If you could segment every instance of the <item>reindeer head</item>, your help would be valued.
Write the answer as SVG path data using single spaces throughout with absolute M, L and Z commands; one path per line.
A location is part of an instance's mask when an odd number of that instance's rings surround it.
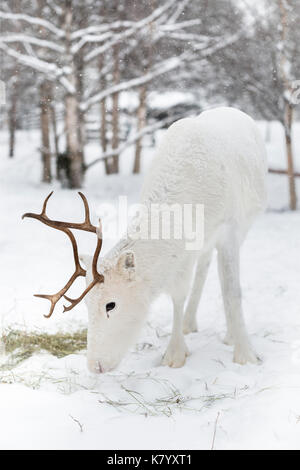
M 64 287 L 58 292 L 51 295 L 39 294 L 35 296 L 49 300 L 51 304 L 49 313 L 45 317 L 50 318 L 59 300 L 63 297 L 69 302 L 69 306 L 64 306 L 64 312 L 69 311 L 85 298 L 89 313 L 88 334 L 88 367 L 93 372 L 103 372 L 113 369 L 120 361 L 133 341 L 138 330 L 143 320 L 140 310 L 145 310 L 145 297 L 142 293 L 142 289 L 137 288 L 140 284 L 137 278 L 134 254 L 130 252 L 123 252 L 117 257 L 109 261 L 104 259 L 100 268 L 98 264 L 102 243 L 102 237 L 101 220 L 98 228 L 91 224 L 88 202 L 83 194 L 78 192 L 84 204 L 85 214 L 85 220 L 81 223 L 75 223 L 52 220 L 46 215 L 47 204 L 52 193 L 45 199 L 41 214 L 29 213 L 24 214 L 22 218 L 34 218 L 51 227 L 66 233 L 70 240 L 72 245 L 75 267 L 74 272 Z M 93 257 L 85 255 L 79 256 L 76 240 L 71 229 L 89 231 L 97 234 L 97 244 Z M 86 276 L 86 288 L 77 299 L 71 299 L 66 294 L 76 279 L 81 276 Z M 85 264 L 86 270 L 81 266 L 81 262 Z
M 88 346 L 87 357 L 89 370 L 93 372 L 104 372 L 112 369 L 117 366 L 129 348 L 134 342 L 142 324 L 146 313 L 146 297 L 142 282 L 137 273 L 136 263 L 133 252 L 125 251 L 114 257 L 106 260 L 105 258 L 101 260 L 101 271 L 104 277 L 104 282 L 95 286 L 86 298 L 89 318 L 88 337 Z M 83 256 L 81 258 L 87 269 L 86 283 L 87 287 L 93 278 L 92 257 Z

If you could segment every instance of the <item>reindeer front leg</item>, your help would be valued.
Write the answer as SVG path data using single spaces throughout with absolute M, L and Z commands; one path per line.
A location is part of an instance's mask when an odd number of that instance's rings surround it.
M 218 246 L 218 265 L 220 281 L 222 290 L 224 307 L 227 323 L 227 330 L 226 341 L 234 344 L 234 361 L 240 364 L 244 364 L 248 362 L 256 363 L 258 359 L 252 348 L 243 317 L 241 291 L 240 283 L 239 250 L 239 244 L 234 231 L 229 231 L 227 239 L 222 244 Z
M 186 357 L 190 354 L 185 343 L 183 332 L 184 306 L 187 295 L 192 277 L 194 261 L 192 257 L 185 257 L 182 261 L 181 268 L 174 278 L 174 285 L 171 293 L 173 304 L 173 327 L 170 341 L 162 361 L 162 365 L 167 365 L 175 368 L 182 367 L 185 363 Z
M 181 298 L 176 297 L 172 296 L 174 312 L 173 315 L 173 325 L 171 337 L 170 341 L 162 361 L 162 365 L 167 365 L 170 367 L 177 368 L 182 367 L 185 363 L 186 358 L 189 353 L 187 347 L 185 343 L 183 332 L 183 327 L 184 305 L 185 297 Z

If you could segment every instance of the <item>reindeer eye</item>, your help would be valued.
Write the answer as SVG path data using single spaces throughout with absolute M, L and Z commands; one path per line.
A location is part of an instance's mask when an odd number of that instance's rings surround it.
M 106 305 L 106 312 L 108 312 L 114 309 L 116 304 L 114 303 L 116 302 L 111 302 L 107 304 Z

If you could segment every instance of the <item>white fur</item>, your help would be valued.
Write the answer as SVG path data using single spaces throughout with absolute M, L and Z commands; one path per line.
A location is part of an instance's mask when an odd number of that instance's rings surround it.
M 143 324 L 151 303 L 161 293 L 168 293 L 174 301 L 174 319 L 171 339 L 162 363 L 174 367 L 182 367 L 188 353 L 182 333 L 197 331 L 196 314 L 213 249 L 218 250 L 218 265 L 227 323 L 226 343 L 234 345 L 234 360 L 239 363 L 256 362 L 257 358 L 251 346 L 243 319 L 239 273 L 239 255 L 240 247 L 256 215 L 265 208 L 266 200 L 265 180 L 266 172 L 265 147 L 254 122 L 249 116 L 237 110 L 229 108 L 219 108 L 202 113 L 199 117 L 183 119 L 173 124 L 168 130 L 158 150 L 151 169 L 144 185 L 141 202 L 148 206 L 152 203 L 183 204 L 205 204 L 204 245 L 200 251 L 187 251 L 183 240 L 134 240 L 123 238 L 99 263 L 99 270 L 105 275 L 105 282 L 95 287 L 87 297 L 89 316 L 88 341 L 88 366 L 91 371 L 102 372 L 114 368 L 120 361 L 136 337 Z M 105 307 L 108 302 L 116 302 L 116 307 L 107 318 Z M 87 282 L 91 281 L 90 258 L 84 258 L 88 268 Z M 184 315 L 184 304 L 190 290 L 189 301 Z

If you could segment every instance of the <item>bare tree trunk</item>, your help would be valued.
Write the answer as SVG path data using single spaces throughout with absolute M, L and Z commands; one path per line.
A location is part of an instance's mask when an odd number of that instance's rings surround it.
M 145 85 L 140 88 L 139 95 L 139 105 L 137 111 L 137 132 L 141 131 L 146 124 L 146 111 L 147 89 L 147 85 Z M 146 58 L 146 65 L 145 69 L 148 71 L 151 67 L 153 56 L 155 54 L 153 42 L 153 25 L 154 24 L 150 23 L 149 28 L 149 33 L 147 39 L 147 41 L 144 45 L 144 51 Z M 142 137 L 137 140 L 135 150 L 135 158 L 133 170 L 133 173 L 140 173 L 141 165 L 142 143 Z M 151 9 L 154 11 L 157 3 L 156 0 L 150 0 Z
M 10 108 L 8 112 L 9 128 L 9 157 L 13 159 L 15 152 L 16 133 L 17 125 L 17 116 L 20 82 L 19 83 L 20 65 L 16 65 L 14 77 L 12 84 L 11 103 Z M 12 11 L 15 13 L 21 13 L 21 0 L 14 0 L 14 2 L 11 2 Z M 19 21 L 15 21 L 13 24 L 13 28 L 16 33 L 21 33 L 21 25 Z
M 56 158 L 58 157 L 59 151 L 59 139 L 58 135 L 57 126 L 56 112 L 54 103 L 52 103 L 50 107 L 51 119 L 53 135 L 53 140 Z
M 41 142 L 42 150 L 41 148 L 42 158 L 42 181 L 46 183 L 50 183 L 52 178 L 51 171 L 51 155 L 49 133 L 50 109 L 50 104 L 51 96 L 50 92 L 49 83 L 43 82 L 40 87 L 40 106 L 41 128 Z
M 18 78 L 16 78 L 16 81 L 13 86 L 13 91 L 11 99 L 11 105 L 9 111 L 9 156 L 10 158 L 14 157 L 15 149 L 15 138 L 16 134 L 17 118 L 17 112 L 18 90 Z
M 285 122 L 284 126 L 285 134 L 286 149 L 288 170 L 287 171 L 289 184 L 290 206 L 290 210 L 297 210 L 297 199 L 295 179 L 294 168 L 293 152 L 292 139 L 293 107 L 288 103 L 286 105 L 286 111 Z
M 112 99 L 113 103 L 112 104 L 112 149 L 117 149 L 119 146 L 119 92 L 113 94 Z M 116 44 L 113 48 L 113 55 L 114 65 L 113 78 L 114 84 L 118 84 L 120 80 L 119 57 L 119 44 Z M 117 155 L 112 158 L 111 173 L 119 173 L 119 155 Z
M 80 144 L 78 134 L 79 124 L 78 115 L 79 107 L 76 93 L 67 92 L 65 99 L 65 123 L 67 147 L 67 154 L 69 161 L 69 184 L 70 188 L 79 188 L 82 186 L 83 174 L 82 155 L 80 149 Z M 68 77 L 69 81 L 73 86 L 74 89 L 77 90 L 77 82 L 71 52 L 71 35 L 73 15 L 72 8 L 72 0 L 65 0 L 65 22 L 64 26 L 66 35 L 65 40 L 65 52 L 67 65 L 72 69 Z
M 102 151 L 105 154 L 107 150 L 107 101 L 105 97 L 100 103 L 100 116 L 101 120 L 100 129 L 100 139 Z M 106 89 L 106 78 L 105 74 L 102 74 L 102 70 L 105 66 L 106 58 L 105 54 L 99 55 L 98 66 L 100 78 L 100 89 Z M 100 16 L 105 18 L 107 11 L 107 5 L 106 0 L 102 0 L 100 11 Z M 105 171 L 106 175 L 110 174 L 111 172 L 110 164 L 108 159 L 104 160 Z
M 53 141 L 55 153 L 56 165 L 56 179 L 58 180 L 60 179 L 59 170 L 58 160 L 59 158 L 59 139 L 57 127 L 57 123 L 55 105 L 53 102 L 50 109 L 51 117 L 51 118 L 53 137 Z
M 84 168 L 84 150 L 86 142 L 85 116 L 84 112 L 80 110 L 79 106 L 77 107 L 78 113 L 78 132 L 79 150 L 81 161 L 82 168 Z M 76 71 L 78 83 L 78 93 L 80 97 L 82 97 L 84 84 L 83 83 L 83 57 L 81 57 L 77 68 Z
M 291 97 L 292 92 L 291 83 L 291 79 L 289 72 L 291 63 L 288 51 L 287 42 L 288 44 L 289 21 L 289 17 L 288 13 L 291 6 L 287 0 L 279 0 L 279 4 L 281 27 L 280 31 L 281 33 L 281 38 L 279 62 L 280 71 L 284 90 L 284 96 L 283 98 L 285 102 L 284 109 L 284 124 L 286 147 L 288 168 L 287 170 L 289 182 L 290 206 L 290 210 L 296 210 L 297 206 L 297 199 L 295 182 L 293 156 L 292 137 L 293 111 L 293 106 L 291 102 L 291 98 L 285 99 L 288 93 Z
M 100 103 L 100 115 L 101 119 L 100 130 L 100 139 L 102 151 L 104 154 L 107 150 L 107 116 L 106 103 L 106 99 L 104 98 Z M 104 162 L 106 175 L 110 174 L 111 170 L 110 165 L 108 159 L 105 159 Z M 101 75 L 101 71 L 104 65 L 104 55 L 100 56 L 98 64 L 99 68 L 99 72 Z M 104 76 L 101 76 L 100 81 L 100 87 L 105 90 L 106 81 Z
M 84 88 L 84 57 L 85 49 L 86 48 L 82 47 L 79 52 L 76 56 L 75 64 L 75 71 L 77 82 L 77 86 L 76 90 L 78 103 L 82 100 Z M 78 137 L 80 149 L 79 149 L 81 160 L 81 164 L 84 172 L 84 150 L 86 142 L 85 116 L 85 114 L 78 105 Z M 81 30 L 87 26 L 87 18 L 84 4 L 80 3 L 77 9 L 79 17 L 79 21 L 78 26 Z
M 101 146 L 104 154 L 107 150 L 107 129 L 106 110 L 106 99 L 105 99 L 100 102 L 101 121 Z M 105 159 L 104 162 L 105 168 L 105 172 L 107 175 L 111 173 L 110 165 L 109 164 L 108 159 Z
M 78 105 L 76 96 L 72 94 L 68 93 L 65 100 L 65 125 L 66 129 L 67 151 L 67 155 L 69 159 L 69 163 L 70 173 L 69 182 L 70 188 L 80 188 L 82 184 L 83 175 L 82 160 L 82 156 L 80 152 L 80 146 L 78 136 Z
M 145 125 L 146 119 L 146 102 L 147 90 L 146 86 L 142 86 L 140 90 L 139 95 L 139 104 L 137 114 L 137 130 L 138 132 L 142 130 Z M 135 150 L 135 157 L 133 171 L 134 174 L 140 173 L 141 162 L 142 144 L 142 138 L 141 138 L 137 140 Z

